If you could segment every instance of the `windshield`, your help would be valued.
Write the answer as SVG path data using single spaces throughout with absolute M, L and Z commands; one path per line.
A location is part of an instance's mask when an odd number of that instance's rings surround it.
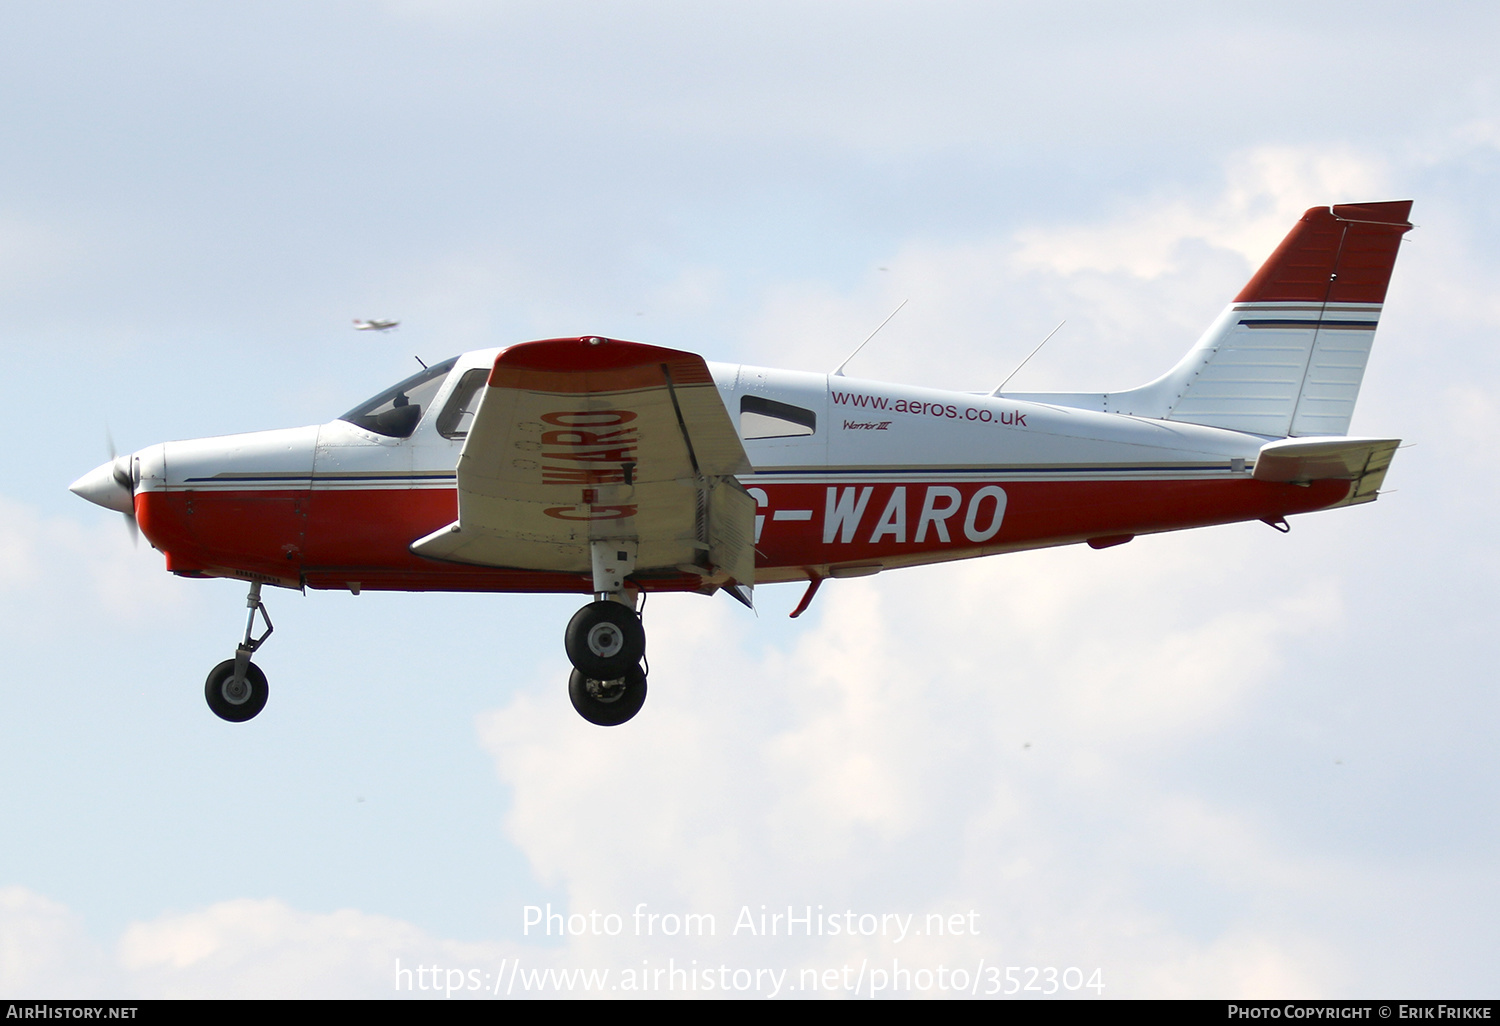
M 339 418 L 376 433 L 391 437 L 404 438 L 411 435 L 442 385 L 447 375 L 457 361 L 456 357 L 425 369 L 364 403 Z

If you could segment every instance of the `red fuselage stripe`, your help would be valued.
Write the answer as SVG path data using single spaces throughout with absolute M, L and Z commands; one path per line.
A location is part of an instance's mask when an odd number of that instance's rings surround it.
M 1305 487 L 1239 477 L 1187 480 L 957 481 L 862 482 L 854 480 L 785 483 L 753 482 L 768 499 L 758 511 L 757 568 L 762 571 L 845 563 L 919 562 L 987 551 L 1025 548 L 1258 519 L 1270 519 L 1325 508 L 1348 497 L 1349 481 L 1319 481 Z M 136 498 L 138 523 L 152 544 L 167 554 L 169 570 L 185 573 L 230 570 L 305 581 L 309 587 L 345 588 L 352 580 L 369 589 L 481 591 L 589 591 L 589 581 L 582 575 L 499 569 L 433 562 L 410 553 L 408 545 L 457 519 L 456 491 L 450 488 L 142 492 Z M 652 591 L 696 588 L 695 578 L 668 574 L 643 584 Z

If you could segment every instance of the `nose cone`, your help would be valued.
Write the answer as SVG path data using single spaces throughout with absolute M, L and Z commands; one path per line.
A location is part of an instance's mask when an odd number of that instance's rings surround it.
M 70 485 L 69 490 L 79 496 L 104 508 L 128 514 L 134 514 L 133 490 L 131 472 L 131 457 L 127 455 L 99 466 Z

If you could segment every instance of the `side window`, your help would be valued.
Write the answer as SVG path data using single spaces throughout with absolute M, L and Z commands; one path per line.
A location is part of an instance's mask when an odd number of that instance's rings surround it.
M 814 435 L 816 428 L 816 415 L 813 411 L 753 395 L 746 394 L 741 397 L 740 408 L 740 433 L 744 440 L 806 436 Z
M 466 438 L 481 396 L 481 390 L 487 380 L 490 370 L 486 367 L 478 367 L 465 372 L 436 420 L 437 431 L 445 438 L 459 440 Z

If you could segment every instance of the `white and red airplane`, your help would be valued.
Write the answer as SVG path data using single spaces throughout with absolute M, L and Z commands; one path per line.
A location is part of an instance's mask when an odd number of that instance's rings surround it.
M 572 703 L 592 723 L 611 726 L 632 718 L 646 698 L 642 594 L 657 591 L 726 592 L 748 605 L 756 584 L 801 581 L 808 587 L 793 616 L 804 612 L 821 582 L 939 561 L 1074 543 L 1108 548 L 1143 534 L 1255 519 L 1286 530 L 1286 516 L 1375 500 L 1399 440 L 1346 436 L 1411 202 L 1399 201 L 1311 208 L 1181 362 L 1149 385 L 1111 393 L 949 392 L 804 372 L 710 363 L 691 353 L 600 337 L 557 338 L 470 353 L 427 368 L 325 425 L 152 445 L 99 467 L 72 485 L 74 493 L 134 518 L 173 574 L 248 580 L 250 615 L 243 643 L 206 680 L 207 704 L 224 720 L 247 721 L 264 708 L 266 677 L 249 659 L 273 630 L 259 595 L 264 583 L 290 588 L 582 593 L 593 595 L 565 630 Z

